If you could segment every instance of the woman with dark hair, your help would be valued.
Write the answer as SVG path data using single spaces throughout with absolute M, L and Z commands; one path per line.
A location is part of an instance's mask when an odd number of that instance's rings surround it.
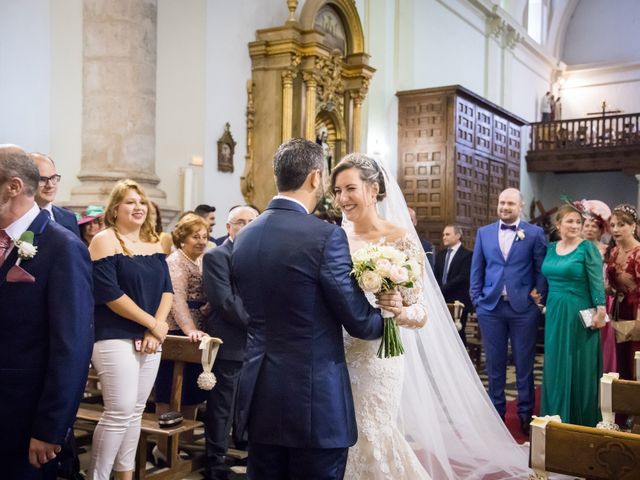
M 592 243 L 581 238 L 583 215 L 574 205 L 562 205 L 556 213 L 556 226 L 561 238 L 558 242 L 550 243 L 542 267 L 542 272 L 547 279 L 549 287 L 546 306 L 545 341 L 545 357 L 543 377 L 541 415 L 559 415 L 564 422 L 594 427 L 600 419 L 598 404 L 599 381 L 602 374 L 602 360 L 599 329 L 604 326 L 606 314 L 602 262 L 599 251 Z M 596 307 L 593 325 L 588 329 L 583 325 L 579 311 Z
M 163 227 L 160 209 L 155 202 L 151 201 L 150 203 L 153 208 L 150 209 L 151 222 L 154 224 L 155 230 L 158 235 L 160 244 L 165 254 L 167 255 L 171 254 L 172 248 L 172 237 L 168 234 L 163 231 Z
M 81 239 L 88 248 L 94 236 L 105 228 L 104 223 L 104 207 L 92 205 L 87 207 L 85 211 L 80 216 L 76 215 L 78 217 L 77 221 L 80 231 Z
M 610 254 L 607 261 L 606 271 L 608 282 L 609 292 L 613 299 L 610 309 L 610 315 L 613 321 L 624 320 L 640 320 L 640 239 L 637 232 L 638 224 L 638 218 L 636 209 L 630 205 L 623 204 L 614 208 L 611 216 L 609 225 L 615 246 L 611 246 Z M 640 341 L 631 341 L 616 344 L 618 373 L 619 371 L 621 378 L 630 380 L 634 379 L 633 375 L 634 357 L 635 352 L 640 350 Z

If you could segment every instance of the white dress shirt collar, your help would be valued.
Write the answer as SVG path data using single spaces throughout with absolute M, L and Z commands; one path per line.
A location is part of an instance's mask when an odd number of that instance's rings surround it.
M 33 206 L 21 217 L 5 228 L 6 233 L 14 240 L 19 239 L 24 232 L 27 231 L 32 222 L 33 222 L 40 212 L 40 209 L 36 203 L 34 202 Z
M 303 203 L 296 199 L 285 195 L 279 194 L 275 196 L 274 195 L 273 199 L 283 199 L 291 201 L 296 203 L 303 207 L 306 213 L 309 214 L 309 210 L 307 208 Z

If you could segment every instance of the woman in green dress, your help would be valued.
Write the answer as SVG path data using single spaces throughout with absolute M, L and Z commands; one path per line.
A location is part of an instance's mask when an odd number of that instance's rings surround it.
M 556 224 L 562 240 L 550 244 L 541 269 L 549 284 L 546 308 L 545 341 L 545 354 L 543 378 L 541 415 L 559 415 L 563 422 L 594 427 L 600 419 L 598 404 L 599 379 L 602 373 L 602 359 L 599 330 L 604 325 L 605 301 L 601 255 L 592 242 L 583 240 L 580 236 L 583 220 L 581 214 L 571 205 L 562 205 L 556 216 Z M 580 318 L 579 310 L 597 307 L 593 327 L 585 328 Z

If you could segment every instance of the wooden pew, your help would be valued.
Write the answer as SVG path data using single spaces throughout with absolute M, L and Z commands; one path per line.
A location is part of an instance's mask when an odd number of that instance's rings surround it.
M 179 435 L 203 426 L 202 422 L 184 419 L 178 426 L 170 428 L 160 428 L 156 414 L 144 413 L 142 420 L 141 434 L 136 457 L 135 479 L 172 480 L 182 479 L 191 472 L 196 471 L 204 466 L 204 457 L 199 455 L 183 460 L 179 455 Z M 180 411 L 185 363 L 201 364 L 202 352 L 199 348 L 199 344 L 190 342 L 187 337 L 168 335 L 162 345 L 162 360 L 173 360 L 174 365 L 171 389 L 170 406 L 171 411 Z M 148 439 L 152 435 L 165 437 L 167 441 L 167 468 L 147 472 L 146 467 Z M 102 415 L 102 407 L 98 405 L 81 405 L 76 416 L 77 419 L 97 423 Z M 219 338 L 213 338 L 210 351 L 210 359 L 214 362 L 219 346 L 222 342 Z
M 615 421 L 615 414 L 621 414 L 632 415 L 634 418 L 634 423 L 632 429 L 632 433 L 640 434 L 640 382 L 619 379 L 617 373 L 609 373 L 602 376 L 600 383 L 600 406 L 604 424 L 613 424 Z
M 534 418 L 531 425 L 530 466 L 535 470 L 537 480 L 546 479 L 549 472 L 575 476 L 591 480 L 609 479 L 624 480 L 640 480 L 640 435 L 560 423 L 546 418 Z

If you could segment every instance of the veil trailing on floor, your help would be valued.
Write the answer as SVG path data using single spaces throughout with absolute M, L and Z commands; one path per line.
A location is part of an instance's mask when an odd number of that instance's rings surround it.
M 433 479 L 527 479 L 531 471 L 528 467 L 528 448 L 516 443 L 494 408 L 462 343 L 433 273 L 428 266 L 425 258 L 423 273 L 423 301 L 427 307 L 428 323 L 420 330 L 400 328 L 402 341 L 405 349 L 405 374 L 398 425 L 423 465 Z M 413 241 L 420 247 L 419 238 L 410 218 L 407 205 L 397 182 L 380 166 L 384 178 L 387 196 L 378 206 L 379 214 L 387 220 L 406 229 Z

